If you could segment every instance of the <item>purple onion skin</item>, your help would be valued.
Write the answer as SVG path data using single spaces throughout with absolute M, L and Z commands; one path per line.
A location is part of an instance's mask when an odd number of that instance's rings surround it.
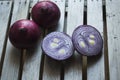
M 30 20 L 22 19 L 23 20 L 19 20 L 14 23 L 11 27 L 9 31 L 9 39 L 11 43 L 12 43 L 14 47 L 21 49 L 26 49 L 33 48 L 36 44 L 40 36 L 40 31 L 39 27 L 34 21 Z
M 32 12 L 32 19 L 40 26 L 44 28 L 47 28 L 56 27 L 56 25 L 57 25 L 60 18 L 61 13 L 60 12 L 59 7 L 54 3 L 50 1 L 41 1 L 37 3 L 33 6 L 32 10 L 31 14 Z
M 42 44 L 42 49 L 46 55 L 53 59 L 58 61 L 62 61 L 67 59 L 71 57 L 73 55 L 74 49 L 72 42 L 72 40 L 70 36 L 62 32 L 52 32 L 49 34 L 43 39 Z M 54 48 L 53 48 L 50 46 L 52 42 L 53 40 L 54 42 L 54 38 L 55 38 L 59 39 L 58 44 L 60 46 L 58 46 Z M 65 51 L 65 53 L 63 54 L 58 52 L 63 49 L 64 49 Z
M 102 37 L 100 33 L 97 29 L 90 25 L 81 25 L 77 27 L 74 31 L 72 36 L 72 40 L 75 48 L 78 52 L 79 53 L 86 56 L 95 56 L 99 54 L 100 54 L 101 50 L 102 52 L 103 45 L 103 41 Z M 90 39 L 90 35 L 93 35 L 95 36 L 91 36 L 91 37 Z M 82 40 L 83 42 L 84 43 L 81 42 Z

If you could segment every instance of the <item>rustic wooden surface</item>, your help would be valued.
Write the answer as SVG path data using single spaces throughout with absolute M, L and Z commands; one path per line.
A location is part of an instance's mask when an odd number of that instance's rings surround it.
M 120 5 L 118 5 L 120 2 L 119 0 L 114 0 L 116 1 L 112 0 L 106 0 L 106 16 L 107 20 L 106 18 L 107 25 L 106 23 L 107 28 L 108 40 L 108 51 L 109 61 L 109 65 L 110 79 L 113 80 L 120 80 L 120 30 L 119 32 L 120 28 L 120 17 L 119 19 L 120 15 L 120 8 L 119 10 Z
M 9 17 L 10 16 L 11 6 L 12 6 L 11 4 L 12 4 L 10 1 L 5 1 L 3 2 L 3 1 L 0 1 L 0 9 L 1 11 L 0 11 L 0 15 L 3 15 L 1 16 L 0 23 L 1 25 L 0 26 L 1 29 L 0 29 L 0 34 L 1 36 L 0 36 L 0 62 L 1 62 L 2 58 L 3 55 L 2 54 L 4 54 L 4 43 L 5 43 L 6 33 L 7 32 L 8 24 L 9 24 L 9 18 L 11 18 Z M 3 14 L 4 14 L 4 15 Z M 1 34 L 2 34 L 2 35 Z
M 101 51 L 101 55 L 95 57 L 91 57 L 83 56 L 79 54 L 75 51 L 73 56 L 69 59 L 66 61 L 62 62 L 58 62 L 50 58 L 43 54 L 43 52 L 41 49 L 41 42 L 44 37 L 49 33 L 53 31 L 54 30 L 43 30 L 43 31 L 37 46 L 34 49 L 30 50 L 20 50 L 15 48 L 10 42 L 8 38 L 8 32 L 10 27 L 16 20 L 23 19 L 31 19 L 31 10 L 35 3 L 42 0 L 0 0 L 0 80 L 120 80 L 120 59 L 119 61 L 120 55 L 120 49 L 119 51 L 120 45 L 120 17 L 119 0 L 50 0 L 57 4 L 60 9 L 61 13 L 61 17 L 59 22 L 58 24 L 58 28 L 54 31 L 59 31 L 64 32 L 70 35 L 71 36 L 73 31 L 76 27 L 80 25 L 85 24 L 91 25 L 97 28 L 101 34 L 104 41 L 103 50 Z

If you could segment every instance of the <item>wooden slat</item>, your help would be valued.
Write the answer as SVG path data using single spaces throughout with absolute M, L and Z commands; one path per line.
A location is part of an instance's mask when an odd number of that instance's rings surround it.
M 43 74 L 43 80 L 62 80 L 60 79 L 61 75 L 60 76 L 61 73 L 61 64 L 51 59 L 46 56 L 45 57 L 44 63 Z M 60 9 L 61 13 L 61 15 L 58 25 L 58 29 L 57 27 L 56 31 L 60 31 L 63 32 L 64 26 L 64 20 L 65 16 L 64 18 L 65 12 L 65 0 L 50 0 L 56 3 Z
M 9 19 L 10 17 L 9 18 L 10 14 L 12 3 L 11 1 L 0 1 L 0 66 L 2 66 L 1 62 L 2 56 L 3 53 L 4 55 L 3 51 L 4 47 L 4 43 L 6 35 L 6 33 L 8 26 Z
M 19 50 L 12 46 L 12 45 L 9 41 L 8 39 L 7 44 L 7 45 L 5 57 L 3 65 L 3 67 L 1 76 L 1 80 L 18 80 L 19 76 L 20 61 L 20 57 L 21 55 L 20 50 Z M 21 0 L 15 0 L 14 3 L 13 13 L 12 17 L 11 24 L 15 22 L 16 20 L 23 19 L 27 18 L 29 3 L 29 0 L 23 0 L 25 1 Z
M 90 25 L 94 26 L 97 30 L 98 29 L 102 36 L 103 36 L 103 16 L 102 12 L 103 14 L 102 9 L 102 0 L 87 0 L 87 24 Z M 103 54 L 104 51 L 101 52 L 102 55 L 95 57 L 91 59 L 88 58 L 88 63 L 87 67 L 88 65 L 87 72 L 87 80 L 104 80 L 105 79 L 105 75 L 104 72 L 105 74 L 104 69 L 104 52 Z
M 108 50 L 109 66 L 110 76 L 110 80 L 120 80 L 120 8 L 119 10 L 120 4 L 119 6 L 120 0 L 106 0 L 106 16 L 107 22 L 106 20 L 107 24 L 107 28 L 108 42 Z
M 39 80 L 39 77 L 40 73 L 39 75 L 40 69 L 40 65 L 42 52 L 41 47 L 41 39 L 40 39 L 37 46 L 33 49 L 29 50 L 27 50 L 24 56 L 24 63 L 22 75 L 22 80 Z
M 67 30 L 66 28 L 67 34 L 69 34 L 71 36 L 73 32 L 74 29 L 78 26 L 83 24 L 83 20 L 84 6 L 84 0 L 69 0 L 68 3 L 68 9 L 67 24 Z M 79 54 L 75 52 L 75 53 L 71 61 L 67 62 L 65 66 L 64 80 L 82 80 L 82 58 L 80 54 L 79 56 Z
M 29 50 L 27 50 L 24 56 L 24 62 L 22 76 L 22 80 L 39 80 L 39 74 L 40 76 L 39 72 L 40 74 L 40 69 L 41 57 L 42 53 L 41 46 L 41 39 L 40 39 L 37 46 L 33 49 Z M 31 8 L 39 1 L 37 0 L 32 0 L 30 4 L 31 5 L 30 8 Z M 41 35 L 42 37 L 39 38 L 42 38 L 43 36 L 43 35 L 42 33 Z M 32 19 L 31 16 L 30 19 Z

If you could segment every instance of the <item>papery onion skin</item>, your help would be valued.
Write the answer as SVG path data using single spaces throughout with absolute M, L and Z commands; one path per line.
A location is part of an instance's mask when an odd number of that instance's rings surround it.
M 43 40 L 42 45 L 42 49 L 46 55 L 55 60 L 56 60 L 60 61 L 65 60 L 69 58 L 73 55 L 74 49 L 71 38 L 70 36 L 62 32 L 52 32 L 46 36 Z M 58 41 L 61 41 L 57 43 L 59 44 L 57 47 L 53 48 L 51 48 L 50 44 L 51 44 L 55 37 L 56 39 L 57 37 Z M 65 52 L 64 54 L 61 53 L 60 55 L 59 51 L 63 49 Z
M 99 31 L 94 27 L 90 25 L 81 25 L 77 27 L 74 31 L 72 35 L 72 39 L 75 49 L 81 54 L 87 56 L 93 56 L 97 55 L 102 51 L 103 45 L 103 40 L 101 35 Z M 81 44 L 83 46 L 80 46 L 80 42 Z M 94 38 L 90 38 L 90 36 L 92 37 Z
M 59 7 L 54 3 L 51 1 L 41 1 L 37 3 L 33 6 L 32 10 L 31 14 L 32 12 L 32 19 L 40 26 L 44 28 L 47 28 L 56 27 L 56 25 L 57 25 L 60 18 L 60 14 L 61 15 Z
M 27 49 L 35 47 L 35 44 L 36 46 L 38 39 L 39 41 L 40 34 L 41 34 L 39 26 L 34 22 L 35 21 L 24 19 L 20 19 L 22 20 L 19 20 L 15 22 L 14 22 L 10 28 L 9 33 L 9 39 L 11 43 L 12 43 L 14 47 L 21 49 Z

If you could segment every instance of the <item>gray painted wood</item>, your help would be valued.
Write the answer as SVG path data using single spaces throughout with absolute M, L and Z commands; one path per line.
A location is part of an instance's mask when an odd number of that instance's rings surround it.
M 8 26 L 9 19 L 10 17 L 9 18 L 10 14 L 12 3 L 11 1 L 0 1 L 0 18 L 1 16 L 0 21 L 0 65 L 1 63 L 2 54 L 4 54 L 3 51 L 4 47 L 4 43 L 6 35 L 6 33 Z M 2 66 L 1 64 L 0 66 Z
M 43 35 L 42 33 L 38 42 L 38 45 L 34 48 L 30 50 L 26 50 L 26 52 L 24 56 L 24 62 L 22 76 L 22 80 L 39 80 L 39 74 L 40 76 L 39 72 L 40 74 L 40 69 L 41 57 L 42 53 L 41 46 L 41 41 L 43 37 L 42 35 Z M 30 7 L 31 8 L 39 1 L 37 0 L 33 0 L 32 2 L 31 0 Z M 30 19 L 32 19 L 31 16 Z
M 61 80 L 60 78 L 61 74 L 60 76 L 61 70 L 61 63 L 57 62 L 56 61 L 51 59 L 46 56 L 45 57 L 44 62 L 43 75 L 43 80 Z M 64 18 L 65 12 L 65 0 L 52 0 L 53 2 L 57 4 L 61 12 L 61 16 L 57 27 L 59 27 L 55 30 L 57 31 L 59 31 L 63 32 L 64 26 L 64 20 L 65 16 Z
M 40 65 L 42 52 L 41 47 L 41 38 L 38 42 L 38 44 L 34 49 L 28 50 L 26 52 L 24 56 L 24 63 L 23 67 L 22 80 L 39 80 L 39 79 Z
M 94 1 L 90 0 L 87 0 L 87 24 L 90 25 L 94 26 L 97 30 L 98 28 L 98 30 L 101 34 L 103 38 L 103 15 L 102 12 L 103 14 L 102 10 L 103 12 L 102 7 L 102 0 L 92 0 Z M 105 80 L 105 76 L 104 72 L 105 74 L 104 69 L 104 52 L 103 54 L 104 47 L 101 53 L 102 55 L 95 57 L 91 59 L 88 58 L 87 73 L 87 80 Z
M 8 39 L 7 43 L 6 52 L 4 61 L 3 66 L 1 77 L 1 80 L 18 80 L 19 76 L 20 61 L 21 51 L 12 46 L 12 45 Z M 12 18 L 11 22 L 11 26 L 16 20 L 22 19 L 26 19 L 27 17 L 29 5 L 29 0 L 23 0 L 25 1 L 21 0 L 15 0 L 14 5 Z
M 67 34 L 70 34 L 68 35 L 72 36 L 73 30 L 78 26 L 83 24 L 83 19 L 84 5 L 84 0 L 69 0 L 68 3 L 68 11 L 67 15 L 68 13 L 67 20 L 67 26 L 66 30 Z M 65 67 L 64 80 L 82 80 L 82 56 L 80 55 L 76 52 L 75 52 L 73 57 L 67 62 L 66 63 Z
M 120 4 L 119 6 L 120 0 L 106 0 L 106 12 L 107 24 L 107 28 L 108 44 L 108 52 L 109 64 L 110 80 L 120 80 L 120 8 L 119 10 Z

